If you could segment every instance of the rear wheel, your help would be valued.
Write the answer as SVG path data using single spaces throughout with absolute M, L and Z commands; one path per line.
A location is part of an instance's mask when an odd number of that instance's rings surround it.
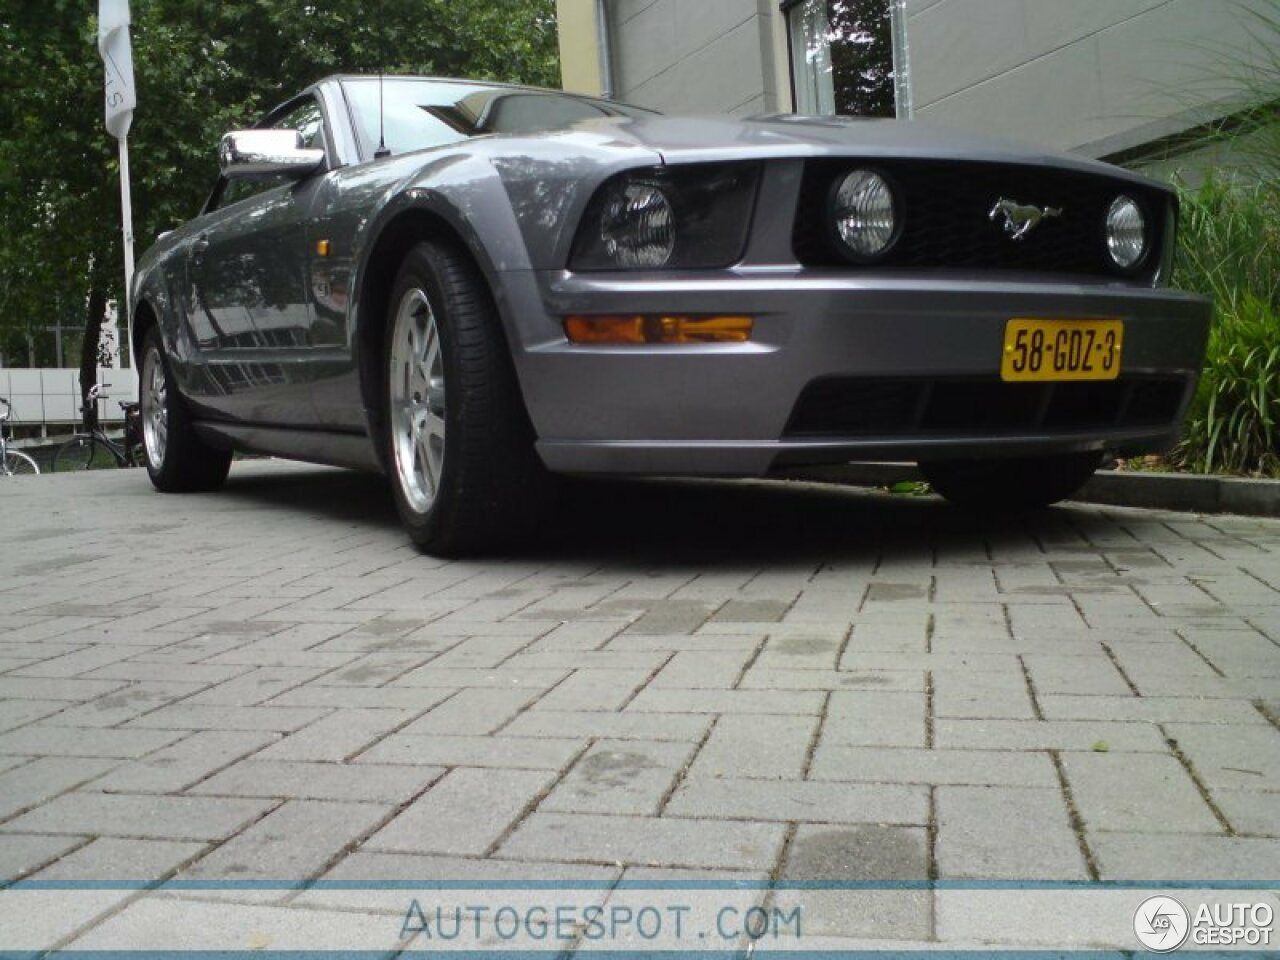
M 94 466 L 96 452 L 96 443 L 91 437 L 76 437 L 60 446 L 56 451 L 52 463 L 53 473 L 87 470 Z
M 496 545 L 530 526 L 530 499 L 543 474 L 532 447 L 532 435 L 492 297 L 474 265 L 454 247 L 422 242 L 407 255 L 389 297 L 388 336 L 385 359 L 387 376 L 386 458 L 398 512 L 410 536 L 422 550 L 443 555 L 464 554 Z
M 2 467 L 0 467 L 5 475 L 35 475 L 40 473 L 39 468 L 34 459 L 27 454 L 16 451 L 6 450 Z
M 164 492 L 195 492 L 215 489 L 225 481 L 231 462 L 231 452 L 209 447 L 195 432 L 191 418 L 172 380 L 157 329 L 153 328 L 144 337 L 140 405 L 147 470 L 154 486 Z
M 1101 458 L 1097 452 L 1008 459 L 922 462 L 919 468 L 935 491 L 956 505 L 986 511 L 1009 511 L 1041 508 L 1068 498 L 1079 490 L 1098 468 Z

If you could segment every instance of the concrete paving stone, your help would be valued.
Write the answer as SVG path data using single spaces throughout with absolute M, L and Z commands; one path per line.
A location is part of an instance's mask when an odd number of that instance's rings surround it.
M 802 779 L 819 718 L 812 716 L 752 716 L 740 715 L 723 715 L 717 720 L 709 738 L 698 753 L 690 770 L 690 776 L 796 780 Z
M 119 764 L 120 760 L 77 757 L 48 756 L 35 759 L 31 762 L 0 775 L 0 819 L 5 819 L 85 783 Z
M 674 638 L 671 648 L 662 651 L 646 650 L 636 651 L 614 647 L 614 640 L 602 649 L 589 651 L 557 651 L 537 653 L 526 652 L 512 658 L 507 667 L 514 671 L 547 670 L 571 671 L 589 669 L 641 671 L 650 674 L 657 672 L 671 659 L 670 652 L 680 649 L 680 638 Z
M 19 668 L 7 675 L 13 677 L 44 678 L 67 678 L 76 677 L 96 668 L 128 659 L 142 652 L 147 648 L 120 644 L 97 644 Z
M 936 855 L 940 879 L 1041 880 L 1089 880 L 1089 874 L 1060 789 L 1052 788 L 974 786 L 941 786 L 936 793 L 937 825 Z
M 1164 753 L 1167 749 L 1163 736 L 1154 725 L 1143 723 L 1119 723 L 1100 721 L 1058 721 L 986 719 L 938 719 L 935 725 L 935 742 L 938 748 L 964 750 L 1037 750 Z
M 442 702 L 457 691 L 446 689 L 348 686 L 331 686 L 315 683 L 288 691 L 267 702 L 266 707 L 281 707 L 337 708 L 342 710 L 381 709 L 404 710 L 420 714 Z
M 89 677 L 134 682 L 148 681 L 155 682 L 192 682 L 210 686 L 230 681 L 254 670 L 250 667 L 132 659 L 118 662 L 85 675 Z
M 831 744 L 873 746 L 925 747 L 926 738 L 926 699 L 924 693 L 873 691 L 841 691 L 832 694 L 820 740 L 820 745 Z
M 826 691 L 864 689 L 888 691 L 922 691 L 926 688 L 924 671 L 894 670 L 859 671 L 846 669 L 835 671 L 823 671 L 808 669 L 781 669 L 755 666 L 743 676 L 739 689 L 788 690 L 821 690 Z
M 574 711 L 612 711 L 622 709 L 650 679 L 651 671 L 634 669 L 622 670 L 585 669 L 575 671 L 533 705 L 533 710 Z
M 57 678 L 53 679 L 31 678 L 18 679 L 0 676 L 0 703 L 12 700 L 46 701 L 80 703 L 115 692 L 127 686 L 129 678 L 121 680 L 93 680 L 81 678 Z
M 756 666 L 763 668 L 792 670 L 796 669 L 835 670 L 843 643 L 843 638 L 819 636 L 816 631 L 812 636 L 772 634 L 766 639 L 755 662 Z
M 453 668 L 437 666 L 435 662 L 431 662 L 405 673 L 394 680 L 394 686 L 401 687 L 504 689 L 523 689 L 544 691 L 556 686 L 570 673 L 569 669 L 530 669 L 518 667 L 486 669 L 482 668 Z
M 1237 834 L 1274 837 L 1280 837 L 1280 792 L 1273 791 L 1225 790 L 1211 790 L 1211 797 Z
M 924 824 L 928 822 L 928 792 L 925 787 L 892 784 L 840 783 L 790 780 L 780 781 L 736 779 L 691 778 L 682 783 L 667 808 L 666 815 L 726 820 L 778 821 L 820 823 Z
M 339 709 L 279 740 L 261 755 L 261 759 L 310 762 L 339 762 L 356 756 L 414 719 L 427 709 L 432 700 L 427 697 L 422 710 L 404 709 Z
M 754 650 L 736 651 L 682 651 L 675 654 L 661 669 L 649 684 L 652 689 L 672 688 L 681 689 L 732 689 L 755 654 Z
M 794 601 L 748 599 L 729 599 L 711 618 L 719 622 L 745 623 L 775 623 L 781 621 Z
M 810 779 L 863 782 L 1044 787 L 1057 786 L 1058 778 L 1050 758 L 1046 754 L 958 750 L 887 749 L 820 744 L 815 754 Z
M 475 689 L 462 689 L 399 732 L 414 735 L 484 735 L 494 732 L 528 707 L 542 695 L 543 690 L 511 689 Z
M 659 814 L 661 805 L 693 751 L 693 744 L 664 741 L 627 740 L 621 741 L 604 740 L 597 743 L 579 759 L 539 806 L 542 811 L 623 814 L 654 816 Z
M 523 904 L 534 898 L 544 903 L 550 895 L 559 902 L 575 881 L 596 888 L 587 895 L 595 902 L 602 902 L 609 893 L 608 885 L 621 874 L 620 868 L 547 862 L 510 861 L 409 854 L 383 854 L 358 851 L 342 859 L 320 879 L 320 886 L 303 892 L 290 901 L 291 906 L 305 908 L 334 908 L 367 912 L 382 912 L 403 917 L 406 903 L 413 893 L 410 889 L 397 896 L 375 888 L 378 884 L 426 882 L 473 883 L 480 889 L 492 883 L 507 885 L 499 895 L 509 905 Z M 535 885 L 549 883 L 564 885 L 561 890 L 538 889 Z M 343 884 L 369 885 L 372 889 L 341 889 Z M 520 884 L 530 884 L 530 890 L 521 890 Z M 578 902 L 582 896 L 575 891 L 573 899 Z
M 277 739 L 277 734 L 249 731 L 211 731 L 195 732 L 176 743 L 141 759 L 120 766 L 92 783 L 93 789 L 109 792 L 134 793 L 176 793 L 200 781 L 212 773 L 260 750 Z
M 577 738 L 642 739 L 696 742 L 701 739 L 712 722 L 710 715 L 563 711 L 543 711 L 535 708 L 517 717 L 502 730 L 502 737 L 525 738 Z
M 647 687 L 627 707 L 627 711 L 639 713 L 774 714 L 816 714 L 821 711 L 825 695 L 819 691 L 713 690 L 653 689 Z
M 1079 694 L 1121 696 L 1132 692 L 1124 678 L 1102 651 L 1098 650 L 1096 656 L 1061 656 L 1037 653 L 1027 654 L 1024 659 L 1037 694 Z
M 605 620 L 576 620 L 565 622 L 534 642 L 529 648 L 530 653 L 549 653 L 569 651 L 587 651 L 599 649 L 615 637 L 630 624 L 629 620 L 621 618 L 613 618 Z
M 1202 724 L 1266 724 L 1266 720 L 1248 701 L 1223 699 L 1200 699 L 1181 697 L 1136 697 L 1131 694 L 1124 696 L 1046 695 L 1037 698 L 1047 720 L 1096 720 L 1103 721 L 1164 723 L 1177 721 Z
M 1210 788 L 1280 791 L 1280 731 L 1272 727 L 1259 725 L 1237 726 L 1209 726 L 1172 723 L 1165 726 L 1165 730 L 1191 762 L 1201 780 Z
M 1022 667 L 1015 655 L 967 652 L 951 653 L 891 653 L 851 650 L 846 650 L 841 660 L 840 670 L 859 671 L 894 671 L 966 674 L 971 681 L 981 677 L 1023 677 Z
M 180 879 L 203 880 L 302 880 L 318 875 L 346 847 L 373 831 L 394 809 L 392 805 L 311 800 L 289 800 L 182 872 Z
M 934 716 L 941 718 L 968 718 L 972 717 L 1022 719 L 1032 719 L 1036 714 L 1020 666 L 1017 672 L 990 672 L 966 668 L 958 670 L 944 669 L 932 673 Z
M 66 949 L 72 953 L 125 955 L 140 952 L 140 945 L 154 948 L 143 953 L 168 955 L 195 954 L 230 956 L 269 949 L 275 944 L 287 944 L 293 956 L 315 956 L 323 953 L 356 954 L 389 960 L 399 954 L 400 926 L 383 916 L 334 910 L 299 910 L 276 906 L 233 903 L 206 903 L 157 895 L 140 898 L 72 941 Z
M 623 633 L 618 635 L 599 651 L 603 653 L 624 653 L 641 654 L 650 653 L 669 654 L 680 650 L 693 651 L 733 651 L 757 648 L 764 639 L 763 635 L 759 636 L 744 634 L 737 627 L 730 633 L 727 627 L 723 632 L 712 628 L 722 625 L 710 624 L 695 634 L 674 636 L 656 634 L 650 635 Z
M 326 800 L 396 804 L 407 802 L 446 773 L 445 768 L 422 765 L 414 767 L 373 764 L 303 763 L 247 759 L 226 769 L 188 789 L 187 794 L 252 797 L 274 797 L 304 800 Z
M 274 802 L 258 800 L 133 795 L 79 792 L 62 795 L 4 824 L 4 831 L 171 840 L 220 840 L 240 830 L 275 806 Z
M 557 859 L 573 862 L 685 867 L 749 871 L 771 869 L 781 849 L 786 826 L 779 823 L 757 823 L 618 816 L 534 812 L 496 851 L 499 858 L 534 859 L 552 854 Z
M 28 835 L 8 833 L 0 833 L 0 882 L 7 882 L 30 875 L 40 868 L 57 860 L 89 842 L 88 837 L 68 837 Z
M 1231 630 L 1211 631 L 1200 629 L 1183 630 L 1188 644 L 1229 676 L 1246 674 L 1276 676 L 1280 671 L 1280 647 L 1262 634 L 1253 631 L 1247 632 Z
M 53 715 L 70 708 L 66 701 L 17 700 L 0 701 L 0 733 L 7 732 Z
M 532 739 L 509 736 L 473 736 L 417 735 L 399 733 L 390 735 L 356 757 L 356 764 L 433 765 L 448 767 L 465 767 L 540 770 L 561 770 L 588 744 L 585 737 Z
M 370 839 L 365 846 L 369 851 L 446 854 L 479 856 L 487 853 L 521 815 L 555 781 L 555 775 L 547 771 L 460 769 L 453 770 Z
M 692 634 L 704 623 L 710 619 L 718 604 L 699 601 L 665 601 L 648 610 L 627 629 L 627 633 L 649 635 L 667 635 Z
M 328 671 L 322 667 L 261 667 L 242 674 L 189 698 L 185 704 L 192 706 L 227 706 L 244 707 L 260 705 L 275 696 L 288 690 L 314 680 Z
M 203 689 L 203 685 L 174 682 L 140 682 L 79 706 L 64 710 L 51 723 L 61 726 L 106 728 L 116 726 L 174 701 L 180 700 Z
M 139 733 L 153 731 L 233 730 L 290 733 L 316 721 L 329 714 L 331 710 L 260 706 L 239 707 L 199 705 L 183 702 L 164 707 L 129 722 L 120 732 Z
M 928 852 L 927 831 L 922 827 L 879 825 L 836 826 L 799 825 L 780 878 L 786 881 L 829 882 L 923 880 L 928 879 Z M 865 891 L 808 889 L 778 892 L 774 902 L 784 913 L 802 904 L 806 947 L 810 937 L 876 937 L 895 940 L 926 940 L 932 936 L 932 895 L 924 890 Z
M 43 721 L 0 735 L 0 753 L 33 756 L 136 758 L 166 746 L 181 738 L 181 734 L 170 731 L 131 729 L 97 729 L 51 726 Z
M 1276 864 L 1280 862 L 1280 839 L 1245 838 L 1186 834 L 1171 844 L 1168 837 L 1145 833 L 1106 832 L 1089 835 L 1089 843 L 1103 880 L 1130 880 L 1250 882 L 1272 882 L 1276 874 Z
M 1141 832 L 1186 835 L 1199 833 L 1220 834 L 1223 829 L 1180 763 L 1171 756 L 1134 754 L 1067 753 L 1062 756 L 1062 762 L 1075 804 L 1088 831 Z
M 145 883 L 163 879 L 208 848 L 204 843 L 154 840 L 99 838 L 63 857 L 33 875 L 32 879 L 39 881 Z

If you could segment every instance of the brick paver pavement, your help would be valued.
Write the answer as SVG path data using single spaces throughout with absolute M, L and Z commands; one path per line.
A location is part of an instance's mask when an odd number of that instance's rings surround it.
M 506 557 L 453 563 L 417 555 L 402 536 L 378 478 L 278 463 L 239 463 L 226 490 L 207 496 L 161 497 L 137 470 L 3 482 L 0 493 L 0 879 L 614 879 L 624 876 L 837 879 L 1273 879 L 1280 847 L 1280 522 L 1072 506 L 1025 519 L 980 522 L 932 500 L 795 484 L 626 484 L 583 487 L 543 541 Z M 49 936 L 108 946 L 158 907 L 104 894 L 79 901 Z M 927 938 L 929 898 L 911 895 L 850 920 L 852 932 Z M 324 895 L 267 891 L 243 897 L 267 911 Z

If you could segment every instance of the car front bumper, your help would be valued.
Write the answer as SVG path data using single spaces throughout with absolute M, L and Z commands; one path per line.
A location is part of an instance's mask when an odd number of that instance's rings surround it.
M 892 276 L 761 268 L 727 273 L 627 277 L 560 273 L 535 275 L 546 318 L 540 336 L 526 337 L 516 352 L 520 379 L 545 465 L 559 472 L 751 476 L 796 463 L 1001 457 L 1079 451 L 1154 452 L 1174 444 L 1201 368 L 1212 312 L 1209 300 L 1181 292 L 1099 284 L 928 274 Z M 1004 328 L 1011 318 L 1121 319 L 1126 327 L 1120 382 L 1059 387 L 1000 383 Z M 583 346 L 567 342 L 560 319 L 575 314 L 750 315 L 756 319 L 752 341 L 738 345 Z M 1149 402 L 1153 384 L 1159 384 L 1160 403 Z

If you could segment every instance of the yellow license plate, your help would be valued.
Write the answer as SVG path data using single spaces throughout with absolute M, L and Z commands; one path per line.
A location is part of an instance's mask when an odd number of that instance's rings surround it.
M 1096 381 L 1113 380 L 1119 377 L 1123 347 L 1124 326 L 1121 320 L 1092 320 L 1016 318 L 1009 321 L 1005 331 L 1001 374 L 1004 381 Z

